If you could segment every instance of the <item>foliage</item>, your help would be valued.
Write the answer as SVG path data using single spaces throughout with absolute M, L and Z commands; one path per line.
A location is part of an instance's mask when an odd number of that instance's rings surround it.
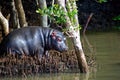
M 41 9 L 40 8 L 37 10 L 35 11 L 41 15 L 48 15 L 49 18 L 54 21 L 58 24 L 62 23 L 66 23 L 65 15 L 68 14 L 64 12 L 62 8 L 61 6 L 60 8 L 60 6 L 56 4 L 52 6 L 47 8 Z
M 101 3 L 109 1 L 107 0 L 97 0 L 97 2 Z
M 120 30 L 120 25 L 116 26 L 114 26 L 113 29 L 118 30 Z
M 120 21 L 120 15 L 119 15 L 115 17 L 114 16 L 113 20 L 118 21 Z M 116 30 L 120 30 L 120 25 L 118 25 L 114 27 Z
M 119 15 L 115 17 L 114 16 L 113 20 L 118 21 L 120 21 L 120 15 Z M 120 25 L 118 24 L 112 28 L 115 28 L 113 29 L 120 30 Z M 97 0 L 97 2 L 101 3 L 110 1 L 108 0 Z
M 119 15 L 115 17 L 114 16 L 113 20 L 120 20 L 120 15 Z
M 54 23 L 58 24 L 62 24 L 62 26 L 67 22 L 66 17 L 67 15 L 69 17 L 72 23 L 73 24 L 74 24 L 76 20 L 74 19 L 74 15 L 76 15 L 78 11 L 75 9 L 74 9 L 71 11 L 65 12 L 62 7 L 57 4 L 54 4 L 54 5 L 47 8 L 42 9 L 38 8 L 40 9 L 36 10 L 36 13 L 39 13 L 41 15 L 47 15 Z M 76 27 L 75 29 L 82 29 L 80 27 Z M 63 31 L 66 31 L 68 29 L 63 29 Z

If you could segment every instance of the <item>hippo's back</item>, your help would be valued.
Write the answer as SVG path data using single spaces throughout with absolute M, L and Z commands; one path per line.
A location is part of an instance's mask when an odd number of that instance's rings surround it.
M 43 43 L 44 39 L 44 34 L 43 34 L 46 29 L 49 34 L 50 30 L 50 29 L 45 28 L 41 28 L 40 26 L 36 27 L 26 27 L 18 29 L 15 30 L 9 33 L 2 41 L 0 45 L 0 53 L 1 55 L 5 53 L 9 53 L 9 51 L 14 52 L 12 53 L 23 54 L 28 54 L 29 56 L 30 52 L 32 54 L 37 50 L 41 48 L 42 48 L 42 45 L 44 42 Z

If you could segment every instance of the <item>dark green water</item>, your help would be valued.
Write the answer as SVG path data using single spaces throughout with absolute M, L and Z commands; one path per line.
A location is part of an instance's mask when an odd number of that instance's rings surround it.
M 1 80 L 120 80 L 120 33 L 114 32 L 110 32 L 106 33 L 102 33 L 88 34 L 87 36 L 89 40 L 89 41 L 93 46 L 95 48 L 96 54 L 95 52 L 96 57 L 97 69 L 96 68 L 91 72 L 88 74 L 72 73 L 66 73 L 50 74 L 44 74 L 37 76 L 30 76 L 26 78 L 8 78 L 0 79 Z M 85 53 L 90 54 L 89 51 L 85 51 Z
M 91 79 L 88 80 L 120 80 L 120 33 L 99 33 L 95 35 L 89 35 L 89 39 L 92 44 L 96 47 L 96 52 L 97 62 L 99 66 L 97 67 L 99 67 L 97 73 L 96 71 L 96 75 L 95 78 Z

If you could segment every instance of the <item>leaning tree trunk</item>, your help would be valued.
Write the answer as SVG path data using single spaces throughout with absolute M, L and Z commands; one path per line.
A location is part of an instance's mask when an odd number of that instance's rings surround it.
M 28 25 L 26 19 L 24 10 L 22 5 L 22 1 L 20 0 L 14 0 L 16 9 L 17 9 L 19 19 L 20 25 L 20 27 L 24 27 Z
M 2 35 L 3 37 L 9 33 L 9 24 L 7 19 L 2 15 L 1 10 L 0 12 L 0 24 L 2 27 Z
M 47 15 L 40 15 L 40 26 L 47 27 L 48 27 L 48 24 Z M 47 7 L 46 2 L 46 0 L 36 0 L 37 4 L 40 9 L 43 9 Z
M 76 22 L 73 26 L 72 23 L 69 17 L 67 15 L 65 16 L 67 20 L 66 27 L 68 29 L 67 34 L 69 34 L 69 36 L 73 36 L 71 38 L 74 45 L 75 51 L 77 57 L 78 63 L 79 68 L 81 73 L 85 73 L 89 72 L 88 66 L 86 60 L 82 47 L 82 45 L 80 39 L 80 34 L 79 29 L 76 29 L 74 28 L 79 26 L 78 20 L 78 16 L 76 15 L 75 14 L 74 18 L 76 21 Z M 62 6 L 65 12 L 67 12 L 67 10 L 65 6 L 66 6 L 65 3 L 65 0 L 57 0 L 57 3 L 61 6 Z M 74 4 L 71 5 L 69 1 L 69 0 L 66 1 L 66 2 L 68 5 L 68 7 L 72 7 L 69 9 L 73 9 L 72 8 L 75 9 L 76 8 L 76 4 L 74 0 L 71 1 L 74 1 Z

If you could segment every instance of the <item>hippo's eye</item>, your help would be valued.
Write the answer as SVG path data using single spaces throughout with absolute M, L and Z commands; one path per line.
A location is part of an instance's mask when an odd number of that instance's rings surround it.
M 57 41 L 61 42 L 63 40 L 61 38 L 57 38 Z

